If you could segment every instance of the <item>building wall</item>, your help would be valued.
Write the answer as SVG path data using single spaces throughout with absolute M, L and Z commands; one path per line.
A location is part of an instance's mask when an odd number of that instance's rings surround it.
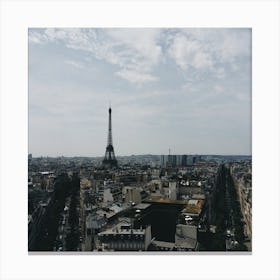
M 125 200 L 126 202 L 130 202 L 131 201 L 136 203 L 137 204 L 141 202 L 141 197 L 140 190 L 137 188 L 128 188 L 126 189 Z
M 191 238 L 197 240 L 197 227 L 193 225 L 188 225 L 179 224 L 176 228 L 176 235 L 187 238 Z M 176 238 L 175 239 L 176 241 Z
M 169 182 L 169 196 L 168 198 L 172 200 L 176 200 L 177 198 L 177 183 L 175 182 Z
M 103 198 L 103 202 L 113 202 L 114 200 L 113 196 L 110 189 L 108 188 L 106 189 L 104 189 Z
M 151 227 L 150 225 L 146 227 L 145 234 L 145 249 L 146 251 L 151 242 Z
M 140 234 L 123 234 L 121 232 L 117 233 L 108 235 L 99 235 L 99 238 L 100 242 L 104 244 L 105 248 L 105 250 L 124 251 L 137 251 L 142 250 L 143 252 L 146 248 L 146 244 L 148 243 L 148 239 L 147 238 L 147 242 L 144 234 L 138 235 Z
M 199 156 L 187 155 L 161 155 L 160 160 L 160 165 L 162 168 L 173 167 L 178 167 L 183 166 L 192 165 L 197 162 L 200 158 Z

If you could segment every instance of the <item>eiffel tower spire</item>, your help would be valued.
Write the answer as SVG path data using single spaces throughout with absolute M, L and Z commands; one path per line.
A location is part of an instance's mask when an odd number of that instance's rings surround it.
M 107 168 L 117 167 L 117 161 L 115 157 L 113 145 L 112 136 L 112 124 L 111 113 L 112 115 L 111 105 L 109 108 L 109 121 L 108 134 L 107 145 L 103 162 L 103 166 Z

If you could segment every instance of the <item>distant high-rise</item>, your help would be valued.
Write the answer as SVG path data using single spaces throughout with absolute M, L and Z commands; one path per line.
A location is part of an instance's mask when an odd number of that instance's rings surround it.
M 109 111 L 109 121 L 108 136 L 107 145 L 103 162 L 103 166 L 107 168 L 117 167 L 118 164 L 116 159 L 115 157 L 113 145 L 112 136 L 112 124 L 111 115 L 112 111 L 110 106 Z
M 160 160 L 160 164 L 162 168 L 173 167 L 185 167 L 185 166 L 193 164 L 193 156 L 181 155 L 174 155 L 168 154 L 170 155 L 161 155 Z M 190 161 L 191 159 L 191 163 Z

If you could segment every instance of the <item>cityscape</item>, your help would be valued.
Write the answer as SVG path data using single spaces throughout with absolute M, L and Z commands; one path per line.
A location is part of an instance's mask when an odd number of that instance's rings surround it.
M 116 159 L 112 141 L 111 118 L 111 108 L 109 108 L 109 121 L 108 140 L 104 159 L 96 158 L 65 157 L 53 158 L 46 157 L 34 158 L 29 153 L 28 212 L 28 246 L 30 251 L 118 251 L 250 251 L 252 234 L 251 219 L 252 200 L 251 161 L 251 156 L 185 155 L 153 155 L 129 156 Z
M 252 179 L 250 90 L 251 78 L 251 53 L 245 48 L 250 48 L 250 30 L 236 29 L 159 29 L 151 30 L 125 29 L 120 32 L 116 29 L 29 29 L 29 143 L 28 166 L 28 252 L 91 252 L 95 253 L 110 252 L 211 252 L 252 252 Z M 48 97 L 44 88 L 49 86 L 48 75 L 54 75 L 54 67 L 61 67 L 58 63 L 60 56 L 65 59 L 65 52 L 55 49 L 62 47 L 77 58 L 77 51 L 88 58 L 95 67 L 94 71 L 96 82 L 87 84 L 85 76 L 89 69 L 67 58 L 66 65 L 74 66 L 73 81 L 62 71 L 53 78 L 60 91 L 49 88 L 53 93 Z M 117 92 L 111 95 L 102 94 L 82 95 L 79 91 L 88 87 Z M 63 90 L 64 84 L 72 83 L 75 78 L 77 93 L 73 102 Z M 129 93 L 133 88 L 136 93 L 124 98 L 119 91 L 128 89 Z M 112 80 L 101 72 L 108 73 L 109 66 L 113 68 Z M 49 69 L 48 62 L 52 59 L 57 63 Z M 162 88 L 162 92 L 155 92 L 152 88 Z M 215 48 L 216 44 L 223 45 L 225 49 Z M 148 92 L 139 99 L 139 92 Z M 102 49 L 97 48 L 102 38 Z M 176 71 L 169 70 L 176 64 Z M 143 44 L 136 42 L 139 36 Z M 45 51 L 46 58 L 39 57 Z M 200 87 L 204 80 L 206 88 Z M 175 85 L 168 83 L 176 79 Z M 103 54 L 111 48 L 111 53 Z M 177 96 L 171 96 L 178 90 Z M 126 115 L 120 118 L 124 110 Z

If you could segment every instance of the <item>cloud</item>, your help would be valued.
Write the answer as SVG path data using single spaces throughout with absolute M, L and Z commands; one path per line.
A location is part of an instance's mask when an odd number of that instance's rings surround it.
M 185 35 L 180 34 L 175 37 L 171 46 L 169 50 L 169 54 L 182 69 L 185 70 L 189 69 L 190 67 L 201 70 L 207 70 L 213 68 L 213 59 L 209 53 L 205 50 L 203 45 L 199 41 L 195 40 L 190 40 Z
M 159 29 L 154 29 L 150 28 L 142 29 L 136 28 L 138 29 L 108 29 L 105 31 L 119 46 L 123 48 L 123 52 L 118 52 L 124 56 L 132 54 L 128 50 L 132 50 L 135 56 L 140 59 L 142 65 L 144 64 L 148 67 L 155 65 L 160 61 L 162 55 L 162 51 L 158 41 L 161 30 Z
M 160 29 L 87 29 L 81 29 L 77 28 L 73 29 L 62 29 L 51 28 L 43 30 L 39 29 L 37 32 L 34 28 L 29 33 L 29 39 L 31 43 L 45 43 L 49 42 L 56 43 L 64 43 L 66 47 L 87 52 L 89 55 L 93 55 L 96 59 L 103 60 L 110 64 L 117 66 L 119 68 L 116 72 L 116 75 L 132 83 L 136 82 L 138 84 L 156 81 L 158 79 L 151 74 L 153 68 L 159 63 L 162 56 L 161 47 L 157 42 L 160 34 Z
M 140 73 L 136 71 L 132 70 L 124 69 L 117 72 L 116 71 L 116 75 L 132 83 L 139 84 L 143 84 L 149 82 L 157 81 L 158 79 L 158 78 L 146 73 Z
M 223 93 L 224 91 L 224 87 L 220 85 L 215 85 L 214 87 L 214 91 L 218 93 Z
M 217 50 L 219 53 L 222 61 L 225 62 L 234 62 L 237 58 L 251 55 L 251 46 L 250 37 L 246 28 L 245 30 L 239 29 L 235 29 L 231 30 L 227 30 L 230 32 L 223 32 L 223 37 L 221 43 L 222 44 L 217 45 Z
M 239 64 L 243 62 L 245 57 L 247 62 L 251 55 L 251 50 L 250 29 L 222 29 L 218 28 L 210 29 L 197 29 L 178 29 L 168 37 L 168 43 L 169 41 L 168 53 L 174 60 L 178 67 L 184 72 L 189 72 L 193 70 L 200 72 L 200 74 L 207 72 L 212 74 L 219 79 L 223 79 L 226 75 L 225 66 L 232 72 L 236 72 L 241 69 Z
M 29 43 L 34 44 L 43 44 L 47 42 L 48 40 L 47 36 L 46 36 L 38 30 L 42 30 L 40 29 L 31 29 L 33 30 L 29 30 L 28 35 L 28 37 Z
M 172 59 L 182 72 L 190 74 L 191 70 L 196 72 L 190 75 L 200 76 L 204 73 L 210 73 L 222 80 L 226 74 L 225 70 L 226 64 L 231 71 L 236 72 L 240 69 L 239 62 L 245 56 L 249 57 L 251 53 L 250 29 L 225 29 L 221 28 L 207 29 L 200 29 L 196 28 L 190 29 L 128 28 L 109 28 L 105 29 L 73 28 L 60 29 L 56 28 L 49 28 L 47 29 L 29 29 L 29 39 L 30 43 L 35 44 L 51 43 L 64 44 L 67 48 L 74 49 L 86 52 L 86 56 L 93 57 L 104 62 L 116 66 L 115 75 L 131 83 L 135 83 L 138 85 L 159 81 L 159 78 L 156 72 L 156 68 L 166 61 L 167 57 Z
M 219 67 L 215 69 L 215 73 L 217 78 L 221 79 L 225 78 L 226 74 L 226 72 L 224 68 L 220 67 Z
M 74 68 L 83 69 L 85 66 L 80 62 L 79 62 L 71 60 L 65 60 L 65 63 L 69 65 L 76 67 Z

